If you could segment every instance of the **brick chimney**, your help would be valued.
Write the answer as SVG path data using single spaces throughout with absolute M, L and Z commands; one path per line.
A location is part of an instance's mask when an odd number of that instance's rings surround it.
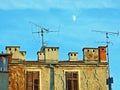
M 108 47 L 105 46 L 101 46 L 97 47 L 99 48 L 99 58 L 100 62 L 107 62 L 106 52 L 107 52 L 106 48 Z

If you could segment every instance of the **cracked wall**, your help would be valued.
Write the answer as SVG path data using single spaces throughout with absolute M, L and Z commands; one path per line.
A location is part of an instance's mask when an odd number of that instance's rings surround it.
M 25 78 L 24 73 L 24 66 L 22 65 L 9 65 L 9 90 L 25 90 L 25 79 L 24 76 Z
M 96 67 L 98 66 L 86 66 L 82 67 L 84 66 L 79 67 L 75 66 L 77 67 L 73 66 L 75 67 L 66 66 L 68 67 L 58 67 L 54 69 L 55 71 L 55 85 L 54 90 L 65 90 L 66 86 L 65 85 L 65 74 L 64 74 L 67 70 L 68 72 L 70 71 L 75 72 L 73 71 L 78 71 L 79 75 L 79 90 L 108 90 L 108 86 L 106 84 L 106 80 L 108 76 L 108 71 L 107 73 L 108 68 L 104 66 L 98 67 L 100 66 Z
M 98 65 L 100 66 L 94 65 L 52 65 L 52 67 L 48 65 L 31 65 L 27 66 L 23 65 L 11 64 L 13 65 L 9 65 L 9 90 L 25 90 L 25 80 L 27 80 L 23 77 L 25 77 L 25 71 L 29 71 L 27 70 L 34 71 L 39 71 L 40 73 L 40 90 L 65 90 L 66 86 L 65 77 L 65 72 L 76 72 L 77 70 L 79 77 L 78 75 L 79 86 L 79 90 L 108 90 L 108 86 L 106 84 L 106 80 L 108 77 L 108 66 L 106 65 Z M 51 74 L 51 68 L 53 69 L 54 73 Z M 50 85 L 53 84 L 55 85 Z M 54 81 L 51 81 L 52 80 Z M 50 89 L 51 88 L 53 89 Z

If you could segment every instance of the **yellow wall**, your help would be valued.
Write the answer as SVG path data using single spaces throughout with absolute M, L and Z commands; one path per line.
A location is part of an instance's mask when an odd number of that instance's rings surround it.
M 108 66 L 106 65 L 98 65 L 100 66 L 94 65 L 74 65 L 76 64 L 72 65 L 67 64 L 61 65 L 47 65 L 33 64 L 35 63 L 30 64 L 26 63 L 28 64 L 20 65 L 22 64 L 15 65 L 13 64 L 9 66 L 10 75 L 9 79 L 10 83 L 9 86 L 9 90 L 17 90 L 18 87 L 19 89 L 20 90 L 25 90 L 25 80 L 27 80 L 23 77 L 25 77 L 25 72 L 28 71 L 39 71 L 40 75 L 39 77 L 40 79 L 40 90 L 50 90 L 51 87 L 54 88 L 54 90 L 65 90 L 66 86 L 65 78 L 65 72 L 72 71 L 72 72 L 77 71 L 79 75 L 79 79 L 78 77 L 79 83 L 79 90 L 108 90 L 108 88 L 106 84 L 106 80 L 108 76 Z M 51 77 L 51 68 L 54 72 L 54 75 L 53 73 Z M 52 82 L 54 82 L 54 85 L 51 86 L 51 79 L 52 80 L 53 80 Z

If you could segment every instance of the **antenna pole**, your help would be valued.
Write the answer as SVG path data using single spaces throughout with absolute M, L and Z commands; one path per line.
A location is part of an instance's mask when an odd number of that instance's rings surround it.
M 37 28 L 41 30 L 37 32 L 31 32 L 34 33 L 39 33 L 37 34 L 41 33 L 42 40 L 41 44 L 42 42 L 42 47 L 46 46 L 45 45 L 44 38 L 44 33 L 55 32 L 59 32 L 57 31 L 49 31 L 48 29 L 44 28 L 37 24 L 30 21 L 29 23 L 37 27 L 39 27 Z
M 42 48 L 44 45 L 44 34 L 42 33 L 44 33 L 43 30 L 44 29 L 41 29 L 41 33 L 42 39 Z
M 108 67 L 108 75 L 109 75 L 106 81 L 107 86 L 108 84 L 109 90 L 112 90 L 113 77 L 110 76 L 110 71 L 109 58 L 109 42 L 110 44 L 109 39 L 109 34 L 112 34 L 110 35 L 114 34 L 119 35 L 119 32 L 115 33 L 117 32 L 111 32 L 103 31 L 91 30 L 94 32 L 98 32 L 107 34 L 106 35 L 106 41 L 107 53 Z
M 40 31 L 36 32 L 31 32 L 34 33 L 39 33 L 37 34 L 41 33 L 42 41 L 42 47 L 46 46 L 43 44 L 45 44 L 44 39 L 44 34 L 45 32 L 49 32 L 49 30 L 44 28 L 43 28 L 37 24 L 32 22 L 28 22 L 34 25 L 40 29 Z

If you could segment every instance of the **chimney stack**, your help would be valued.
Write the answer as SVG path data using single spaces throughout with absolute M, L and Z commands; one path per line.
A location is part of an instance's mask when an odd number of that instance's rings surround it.
M 108 47 L 105 46 L 101 46 L 97 47 L 99 48 L 99 58 L 100 62 L 107 62 L 106 52 L 107 52 L 106 48 Z
M 69 59 L 69 61 L 78 61 L 78 52 L 70 52 L 68 53 Z
M 44 61 L 48 63 L 54 63 L 58 62 L 58 55 L 59 47 L 42 47 L 40 51 L 38 52 L 37 53 L 38 57 L 38 61 L 43 61 L 44 63 Z
M 6 46 L 6 53 L 8 54 L 12 54 L 12 59 L 15 60 L 23 60 L 24 61 L 26 57 L 26 51 L 20 51 L 20 46 Z

